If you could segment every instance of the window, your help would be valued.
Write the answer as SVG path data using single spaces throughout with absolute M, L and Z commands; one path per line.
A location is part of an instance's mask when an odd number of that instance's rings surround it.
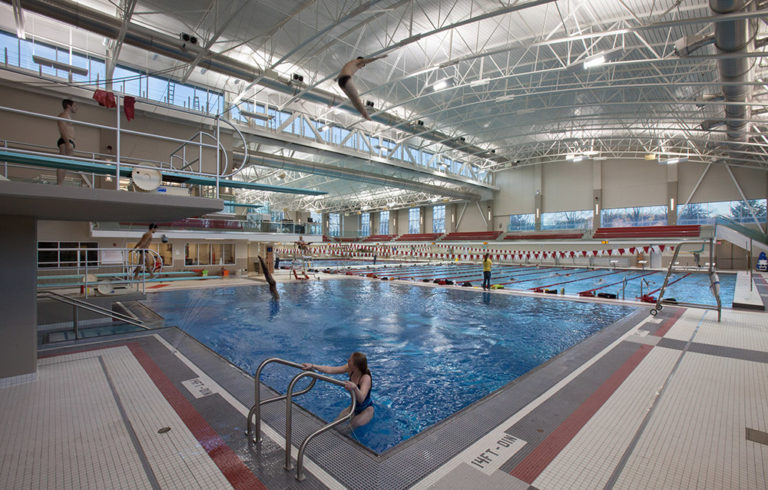
M 166 267 L 172 266 L 173 262 L 173 248 L 172 243 L 168 242 L 169 243 L 150 243 L 150 245 L 146 248 L 159 254 L 162 260 L 163 266 Z M 133 248 L 136 244 L 136 242 L 130 242 L 126 244 L 127 249 Z M 133 260 L 136 260 L 135 256 Z
M 535 214 L 520 214 L 518 215 L 511 215 L 508 227 L 508 231 L 514 231 L 535 230 Z
M 420 231 L 420 208 L 410 208 L 409 211 L 409 221 L 408 232 L 412 234 L 419 233 Z
M 282 211 L 271 211 L 270 216 L 271 214 L 271 221 L 274 222 L 282 222 L 285 218 L 285 213 Z
M 228 243 L 187 243 L 185 247 L 185 265 L 189 266 L 202 265 L 232 265 L 235 263 L 234 250 L 234 244 Z
M 662 226 L 667 225 L 668 221 L 667 210 L 667 206 L 651 206 L 647 207 L 619 208 L 601 210 L 601 227 L 622 227 L 645 226 Z
M 389 211 L 381 211 L 379 214 L 379 234 L 384 235 L 389 235 Z
M 361 216 L 360 232 L 360 236 L 370 236 L 371 232 L 370 231 L 370 213 L 362 213 Z
M 433 210 L 432 229 L 433 233 L 445 233 L 445 205 L 439 205 L 437 206 L 433 206 Z
M 681 225 L 704 224 L 713 224 L 718 216 L 722 216 L 737 222 L 744 223 L 754 223 L 753 219 L 748 206 L 742 201 L 727 201 L 723 202 L 699 203 L 678 206 L 677 211 L 678 215 L 677 220 L 677 224 Z M 760 222 L 766 222 L 766 199 L 748 201 Z
M 547 230 L 572 229 L 587 229 L 592 228 L 593 214 L 591 210 L 585 210 L 583 211 L 572 211 L 545 213 L 541 214 L 541 230 Z
M 339 213 L 330 213 L 328 216 L 328 232 L 330 236 L 335 237 L 341 236 L 341 232 L 340 215 Z
M 98 249 L 98 244 L 94 242 L 38 242 L 38 268 L 77 268 L 86 266 L 93 267 L 98 266 Z

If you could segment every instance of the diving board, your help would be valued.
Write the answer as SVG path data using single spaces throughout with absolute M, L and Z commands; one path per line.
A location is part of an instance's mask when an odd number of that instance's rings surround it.
M 77 172 L 83 172 L 104 175 L 116 175 L 116 164 L 94 162 L 72 158 L 65 158 L 59 155 L 32 153 L 4 150 L 0 150 L 0 161 L 48 168 L 61 169 Z M 260 183 L 220 179 L 217 184 L 221 187 L 238 188 L 283 193 L 309 195 L 324 195 L 328 192 L 289 187 L 269 185 Z M 165 169 L 155 168 L 161 173 L 163 181 L 195 185 L 216 186 L 218 181 L 215 177 L 191 174 Z M 119 174 L 123 177 L 131 177 L 133 166 L 121 165 Z

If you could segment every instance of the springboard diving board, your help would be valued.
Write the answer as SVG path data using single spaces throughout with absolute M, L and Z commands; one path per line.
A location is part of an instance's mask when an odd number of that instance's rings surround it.
M 62 157 L 58 155 L 45 155 L 5 150 L 0 150 L 0 162 L 4 161 L 14 163 L 47 168 L 62 169 L 77 172 L 83 172 L 104 175 L 116 175 L 116 165 Z M 250 182 L 220 179 L 218 183 L 220 187 L 248 189 L 282 193 L 310 195 L 324 195 L 328 192 L 313 190 L 279 186 Z M 187 174 L 158 168 L 156 170 L 161 173 L 163 181 L 197 185 L 215 186 L 217 182 L 214 177 Z M 121 165 L 120 172 L 121 177 L 131 177 L 133 167 Z

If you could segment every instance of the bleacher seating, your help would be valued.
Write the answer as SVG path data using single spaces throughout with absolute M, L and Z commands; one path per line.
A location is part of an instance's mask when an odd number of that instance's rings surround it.
M 403 234 L 394 241 L 433 241 L 438 239 L 443 233 L 421 233 L 419 234 Z
M 572 233 L 549 233 L 545 234 L 541 233 L 527 234 L 522 234 L 506 235 L 503 240 L 551 240 L 574 239 L 581 239 L 584 233 L 578 232 Z
M 349 243 L 356 242 L 360 239 L 356 237 L 335 237 L 334 240 L 339 243 Z
M 503 233 L 500 231 L 483 231 L 479 232 L 455 232 L 447 234 L 442 241 L 465 241 L 477 240 L 488 241 L 495 240 Z
M 701 233 L 701 229 L 700 225 L 681 225 L 677 226 L 662 226 L 628 227 L 598 228 L 593 235 L 593 239 L 630 238 L 672 238 L 699 237 Z
M 396 237 L 398 235 L 370 235 L 363 240 L 363 242 L 385 242 L 390 241 Z

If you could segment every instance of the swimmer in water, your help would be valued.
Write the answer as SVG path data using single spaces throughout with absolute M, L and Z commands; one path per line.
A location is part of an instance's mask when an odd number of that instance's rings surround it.
M 374 414 L 374 407 L 371 399 L 372 383 L 372 376 L 367 364 L 367 357 L 362 352 L 354 352 L 349 358 L 345 365 L 335 366 L 328 366 L 305 363 L 301 364 L 304 370 L 316 370 L 322 373 L 331 374 L 349 374 L 349 380 L 345 384 L 345 388 L 356 396 L 356 404 L 353 417 L 350 422 L 353 430 L 370 422 Z M 337 419 L 349 414 L 349 406 L 340 412 Z

